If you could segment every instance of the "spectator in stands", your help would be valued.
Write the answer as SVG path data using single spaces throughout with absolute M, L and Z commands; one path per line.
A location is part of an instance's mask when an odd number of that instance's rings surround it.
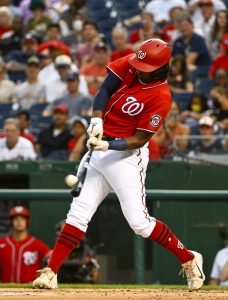
M 54 81 L 46 84 L 45 93 L 45 97 L 47 101 L 48 102 L 52 102 L 56 99 L 62 97 L 66 94 L 66 87 L 65 78 L 66 74 L 70 72 L 72 63 L 72 61 L 70 57 L 65 55 L 59 55 L 55 60 L 55 69 L 57 70 L 59 77 Z
M 15 86 L 14 82 L 7 79 L 6 80 L 5 71 L 5 65 L 3 61 L 0 61 L 0 103 L 11 103 L 13 99 L 13 95 L 15 87 Z
M 224 131 L 226 134 L 228 131 L 228 93 L 227 89 L 220 87 L 214 87 L 211 91 L 210 95 L 213 100 L 214 107 L 215 111 L 215 115 L 217 120 Z
M 45 2 L 42 0 L 31 0 L 29 8 L 32 11 L 33 15 L 28 21 L 25 28 L 26 32 L 32 32 L 37 35 L 43 38 L 46 33 L 48 25 L 52 22 L 51 18 L 47 15 L 45 13 Z
M 75 72 L 70 72 L 64 77 L 67 87 L 67 93 L 65 96 L 58 98 L 49 104 L 48 107 L 44 110 L 43 114 L 44 116 L 48 116 L 52 114 L 54 107 L 58 105 L 66 105 L 68 108 L 69 114 L 69 118 L 74 117 L 72 116 L 76 115 L 84 117 L 87 116 L 91 116 L 92 112 L 92 101 L 91 97 L 80 93 L 79 88 L 79 84 L 80 80 L 79 78 L 79 74 Z
M 93 58 L 91 62 L 86 64 L 82 67 L 80 71 L 84 75 L 88 85 L 89 91 L 89 93 L 94 97 L 97 92 L 99 87 L 104 80 L 105 76 L 106 78 L 107 72 L 106 67 L 110 59 L 109 54 L 107 47 L 103 42 L 98 42 L 94 47 L 94 51 Z
M 210 56 L 204 39 L 203 37 L 194 32 L 193 22 L 189 16 L 185 14 L 179 17 L 178 22 L 178 29 L 180 30 L 181 36 L 174 41 L 173 50 L 173 55 L 179 54 L 184 55 L 186 62 L 188 71 L 192 72 L 194 70 L 201 66 L 209 66 L 211 62 Z
M 27 79 L 27 80 L 17 85 L 15 89 L 14 100 L 14 102 L 18 102 L 22 108 L 23 109 L 30 109 L 30 108 L 33 104 L 46 102 L 45 101 L 45 88 L 44 84 L 40 83 L 38 79 L 38 74 L 40 70 L 40 61 L 38 57 L 36 56 L 31 56 L 27 61 L 26 71 Z
M 228 33 L 224 35 L 222 40 L 221 47 L 223 51 L 223 53 L 217 56 L 213 61 L 210 69 L 209 74 L 210 77 L 214 77 L 215 72 L 219 69 L 223 69 L 228 70 Z
M 68 143 L 71 138 L 70 131 L 68 127 L 68 108 L 63 105 L 59 105 L 54 108 L 53 115 L 53 119 L 54 123 L 48 128 L 41 131 L 39 135 L 36 143 L 35 148 L 37 152 L 42 158 L 51 159 L 68 159 L 69 152 L 67 147 Z
M 177 55 L 172 57 L 170 66 L 171 70 L 168 77 L 168 81 L 170 89 L 172 93 L 178 93 L 193 92 L 194 87 L 191 81 L 189 80 L 188 75 L 186 63 L 184 56 L 180 55 Z
M 3 34 L 0 40 L 0 52 L 3 57 L 4 57 L 9 53 L 14 50 L 21 50 L 21 41 L 23 38 L 23 30 L 24 32 L 23 24 L 23 20 L 21 16 L 19 15 L 15 15 L 12 22 L 12 31 Z
M 10 9 L 6 6 L 1 6 L 0 9 L 0 39 L 6 33 L 12 32 L 12 22 L 13 18 L 11 14 Z
M 164 125 L 155 135 L 154 137 L 156 142 L 159 144 L 161 156 L 164 158 L 165 157 L 169 157 L 175 153 L 175 151 L 181 151 L 186 150 L 189 144 L 189 140 L 190 128 L 189 126 L 181 123 L 180 120 L 180 109 L 177 103 L 173 101 L 172 106 Z
M 223 69 L 219 69 L 215 71 L 214 79 L 215 83 L 215 86 L 218 86 L 228 89 L 228 70 Z
M 188 109 L 182 112 L 181 113 L 181 121 L 185 123 L 190 124 L 195 121 L 197 123 L 202 116 L 203 112 L 204 113 L 209 109 L 207 103 L 207 98 L 202 94 L 198 93 L 194 93 L 191 98 L 189 102 Z
M 0 139 L 0 161 L 17 160 L 32 160 L 36 159 L 36 155 L 33 148 L 33 144 L 27 139 L 23 137 L 20 136 L 20 132 L 19 123 L 17 119 L 9 118 L 5 120 L 3 129 L 4 137 Z
M 210 38 L 213 25 L 215 21 L 215 9 L 214 7 L 213 0 L 200 0 L 198 3 L 199 6 L 202 14 L 203 18 L 198 21 L 194 22 L 195 28 L 196 33 L 200 34 L 204 38 L 209 51 L 210 51 L 210 44 L 211 40 Z
M 199 121 L 199 133 L 202 138 L 196 140 L 192 139 L 190 145 L 189 149 L 195 151 L 195 152 L 206 153 L 223 153 L 224 151 L 224 147 L 221 138 L 218 138 L 215 133 L 214 124 L 214 119 L 208 116 L 203 116 Z
M 228 243 L 226 240 L 225 246 L 223 249 L 219 250 L 215 257 L 211 273 L 210 278 L 209 285 L 213 285 L 213 286 L 217 285 L 224 286 L 228 286 Z
M 174 41 L 174 40 L 178 38 L 180 34 L 177 28 L 177 21 L 179 17 L 183 12 L 184 10 L 182 7 L 176 6 L 172 8 L 171 8 L 169 12 L 170 20 L 167 25 L 163 28 L 162 33 L 162 34 L 167 42 L 168 42 L 172 45 Z
M 48 84 L 54 81 L 59 78 L 59 75 L 55 67 L 54 63 L 56 58 L 61 55 L 66 55 L 70 57 L 70 49 L 66 45 L 61 42 L 57 40 L 53 40 L 55 41 L 48 41 L 41 44 L 38 49 L 40 53 L 44 56 L 46 56 L 46 60 L 48 60 L 48 63 L 43 67 L 39 73 L 38 77 L 41 82 L 45 84 Z
M 133 51 L 132 47 L 129 47 L 131 46 L 127 44 L 128 38 L 128 33 L 126 29 L 122 27 L 117 27 L 112 30 L 112 43 L 115 49 L 115 50 L 112 51 L 111 56 L 111 61 L 114 61 L 127 55 L 132 53 Z
M 83 42 L 83 23 L 85 22 L 85 18 L 83 14 L 79 11 L 78 11 L 74 14 L 73 29 L 67 35 L 63 37 L 63 42 L 70 47 L 73 60 L 76 59 L 76 50 L 78 45 Z
M 154 17 L 153 14 L 147 11 L 142 11 L 138 20 L 140 23 L 140 27 L 137 29 L 132 30 L 130 33 L 129 40 L 130 44 L 133 44 L 134 49 L 138 49 L 137 48 L 140 44 L 142 42 L 150 38 L 159 38 L 161 37 L 159 33 L 156 30 L 156 25 L 154 21 Z M 133 21 L 128 21 L 129 26 L 132 22 Z
M 87 151 L 86 144 L 87 134 L 86 130 L 87 130 L 88 125 L 86 120 L 78 116 L 74 116 L 70 121 L 71 132 L 73 137 L 72 138 L 68 143 L 68 148 L 70 152 L 69 159 L 69 161 L 79 161 L 82 157 Z
M 170 20 L 169 17 L 169 11 L 174 7 L 182 7 L 183 9 L 187 8 L 187 5 L 185 1 L 183 0 L 174 0 L 170 1 L 164 0 L 151 0 L 146 6 L 146 11 L 147 11 L 154 15 L 155 19 L 155 22 L 159 24 L 159 23 L 163 24 L 168 22 Z
M 228 11 L 226 10 L 221 10 L 216 13 L 215 21 L 212 28 L 210 36 L 210 48 L 209 48 L 211 56 L 213 59 L 218 55 L 221 53 L 221 46 L 222 40 L 224 35 L 228 33 Z
M 196 22 L 200 22 L 198 21 L 203 20 L 202 12 L 199 5 L 198 5 L 200 0 L 192 0 L 188 1 L 188 10 L 192 16 L 192 19 L 194 23 Z M 213 0 L 213 2 L 214 8 L 216 12 L 220 10 L 225 10 L 226 8 L 226 6 L 223 0 Z
M 46 33 L 43 40 L 45 41 L 49 41 L 62 40 L 61 28 L 60 27 L 59 23 L 51 23 L 49 24 L 48 24 L 47 28 Z
M 83 15 L 87 15 L 86 6 L 85 7 L 86 1 L 84 0 L 72 0 L 67 2 L 69 7 L 61 14 L 60 19 L 64 21 L 68 26 L 69 30 L 72 30 L 73 28 L 74 16 L 76 12 L 80 11 Z
M 90 62 L 92 59 L 93 55 L 94 45 L 100 41 L 98 29 L 97 24 L 91 21 L 85 21 L 83 25 L 83 42 L 78 44 L 76 51 L 76 59 L 78 63 L 79 66 L 83 66 L 86 63 Z
M 20 135 L 21 136 L 29 140 L 34 144 L 35 143 L 35 139 L 34 135 L 30 132 L 30 115 L 28 111 L 24 110 L 22 110 L 17 114 L 17 118 L 19 123 Z
M 29 57 L 37 54 L 38 41 L 37 40 L 33 35 L 29 34 L 26 34 L 22 41 L 22 45 L 21 50 L 15 50 L 11 52 L 7 55 L 5 59 L 6 61 L 6 70 L 8 71 L 9 79 L 17 83 L 26 80 L 26 63 Z
M 49 247 L 40 240 L 33 236 L 29 234 L 28 230 L 31 222 L 31 216 L 30 212 L 26 207 L 20 206 L 15 206 L 10 210 L 9 215 L 10 221 L 10 225 L 12 229 L 12 234 L 6 236 L 0 239 L 0 267 L 1 271 L 0 280 L 3 283 L 29 283 L 33 281 L 36 277 L 36 271 L 41 268 L 41 263 L 50 256 L 51 252 Z

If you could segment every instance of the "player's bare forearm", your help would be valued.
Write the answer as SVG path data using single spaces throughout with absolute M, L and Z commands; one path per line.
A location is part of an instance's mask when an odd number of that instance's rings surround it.
M 128 149 L 135 149 L 139 148 L 143 146 L 150 140 L 154 133 L 141 130 L 137 130 L 136 134 L 134 136 L 128 137 L 126 139 L 128 147 Z

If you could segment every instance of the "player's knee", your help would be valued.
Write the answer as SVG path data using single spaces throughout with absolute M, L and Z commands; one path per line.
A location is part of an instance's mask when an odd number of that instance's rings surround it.
M 151 228 L 150 224 L 144 224 L 146 225 L 142 224 L 140 225 L 138 224 L 132 224 L 130 225 L 131 227 L 135 233 L 136 234 L 142 236 L 143 238 L 147 238 L 150 234 L 151 232 Z

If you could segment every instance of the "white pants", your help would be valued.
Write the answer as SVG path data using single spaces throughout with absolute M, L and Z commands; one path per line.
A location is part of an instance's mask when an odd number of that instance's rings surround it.
M 69 213 L 68 212 L 66 223 L 70 224 L 78 228 L 84 232 L 86 232 L 89 223 L 97 208 L 110 191 L 114 191 L 119 199 L 122 211 L 130 226 L 136 234 L 148 238 L 155 226 L 155 219 L 149 216 L 145 203 L 145 185 L 144 187 L 147 166 L 148 162 L 148 151 L 147 144 L 141 148 L 133 150 L 119 151 L 109 150 L 105 152 L 99 151 L 93 152 L 85 181 L 79 196 L 74 198 Z

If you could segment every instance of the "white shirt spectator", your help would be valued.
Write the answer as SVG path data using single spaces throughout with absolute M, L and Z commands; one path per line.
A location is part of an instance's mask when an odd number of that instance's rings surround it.
M 43 68 L 39 73 L 38 76 L 39 81 L 47 86 L 48 85 L 61 79 L 58 72 L 55 67 L 54 63 L 51 63 Z M 80 75 L 79 80 L 80 78 L 79 91 L 80 93 L 85 95 L 89 95 L 88 86 L 84 76 L 82 75 Z M 60 97 L 62 97 L 57 95 L 57 97 L 53 98 L 52 95 L 50 99 L 49 94 L 47 91 L 48 98 L 46 100 L 47 102 L 51 102 L 55 99 Z M 76 65 L 74 64 L 71 65 L 71 70 L 74 72 L 78 72 L 78 69 Z
M 153 14 L 155 21 L 155 22 L 168 21 L 170 20 L 169 13 L 170 9 L 171 9 L 174 7 L 178 7 L 187 8 L 187 5 L 185 1 L 183 0 L 152 0 L 146 5 L 145 10 Z
M 33 145 L 28 139 L 21 137 L 18 138 L 18 141 L 16 145 L 11 149 L 8 148 L 5 137 L 4 137 L 0 139 L 0 161 L 19 160 L 32 160 L 36 159 L 36 154 L 34 150 Z
M 17 85 L 15 89 L 14 100 L 20 104 L 23 109 L 30 109 L 30 107 L 34 104 L 44 102 L 45 96 L 44 94 L 45 90 L 45 85 L 39 82 L 34 83 L 32 84 L 27 81 Z
M 12 97 L 14 92 L 15 86 L 14 82 L 13 82 L 9 80 L 1 80 L 0 83 L 0 103 L 11 103 L 12 101 Z
M 192 19 L 194 23 L 194 24 L 198 24 L 198 23 L 203 21 L 203 18 L 200 7 L 197 7 L 194 11 L 192 15 Z M 226 6 L 222 0 L 213 0 L 214 7 L 216 12 L 220 10 L 226 10 Z M 198 0 L 190 0 L 188 3 L 189 6 L 197 4 L 200 1 Z
M 228 260 L 228 247 L 227 247 L 225 248 L 224 248 L 219 251 L 218 252 L 215 258 L 212 269 L 210 277 L 214 279 L 219 279 L 221 271 L 225 264 Z M 224 286 L 228 286 L 228 280 L 226 281 L 220 282 L 219 285 Z

